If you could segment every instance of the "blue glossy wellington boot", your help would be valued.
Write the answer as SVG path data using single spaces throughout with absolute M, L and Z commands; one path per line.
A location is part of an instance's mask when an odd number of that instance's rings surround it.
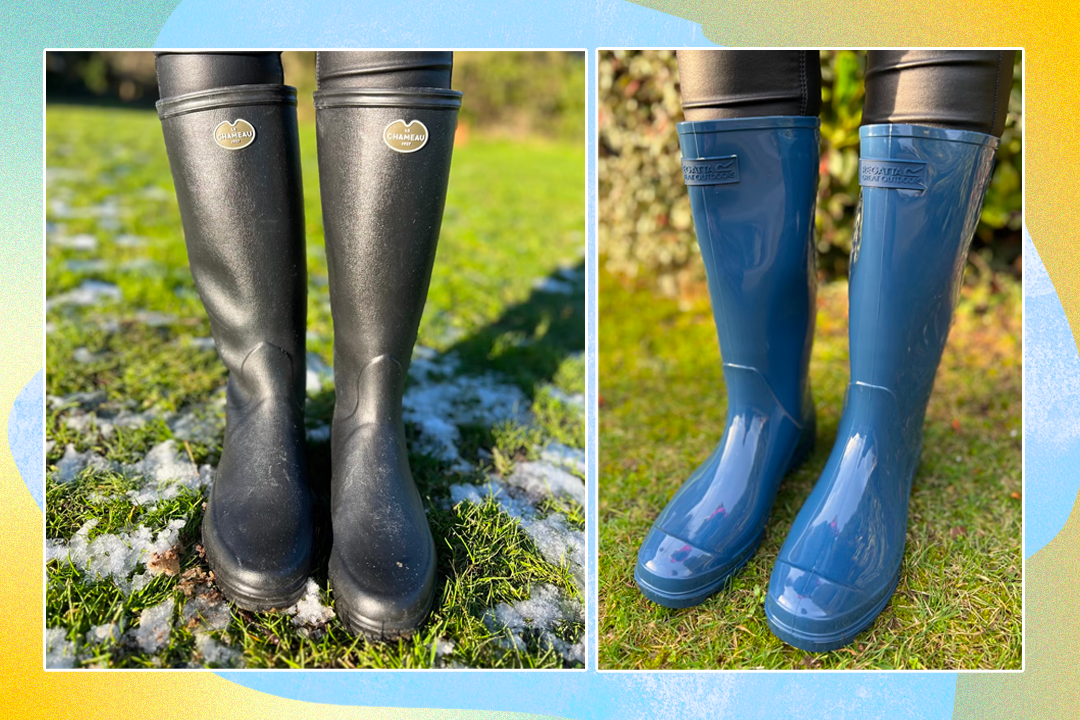
M 807 651 L 828 651 L 847 644 L 872 623 L 891 598 L 899 578 L 906 536 L 909 494 L 920 455 L 924 415 L 949 330 L 970 243 L 990 179 L 998 139 L 981 133 L 908 125 L 872 125 L 861 128 L 861 204 L 853 242 L 849 292 L 851 378 L 835 445 L 820 479 L 797 516 L 775 564 L 765 604 L 768 623 L 774 634 L 786 643 Z
M 643 595 L 662 606 L 680 608 L 699 604 L 716 591 L 752 557 L 761 541 L 781 478 L 801 462 L 813 446 L 815 415 L 807 375 L 816 311 L 816 287 L 813 233 L 819 158 L 818 118 L 787 116 L 688 122 L 678 125 L 685 180 L 689 191 L 695 227 L 705 266 L 722 356 L 728 403 L 726 428 L 718 446 L 681 487 L 661 513 L 640 548 L 634 577 Z

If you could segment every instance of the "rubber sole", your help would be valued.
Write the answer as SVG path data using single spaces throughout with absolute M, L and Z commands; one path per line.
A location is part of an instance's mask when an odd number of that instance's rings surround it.
M 869 611 L 848 627 L 836 632 L 821 634 L 808 633 L 794 629 L 776 620 L 766 604 L 765 611 L 768 626 L 775 636 L 787 644 L 808 652 L 829 652 L 848 645 L 861 633 L 870 627 L 888 604 L 894 593 L 900 577 L 899 570 L 892 580 L 888 591 L 881 600 L 872 607 Z

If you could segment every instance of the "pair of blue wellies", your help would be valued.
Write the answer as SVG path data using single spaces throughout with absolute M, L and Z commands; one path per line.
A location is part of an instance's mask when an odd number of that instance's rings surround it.
M 950 327 L 969 246 L 991 175 L 998 138 L 981 133 L 916 125 L 882 124 L 861 127 L 860 202 L 852 244 L 849 288 L 850 378 L 835 445 L 819 480 L 799 512 L 773 566 L 764 608 L 771 631 L 784 642 L 807 651 L 827 651 L 849 644 L 885 608 L 899 581 L 906 535 L 909 496 L 920 455 L 925 411 Z M 728 400 L 726 429 L 717 447 L 682 486 L 660 514 L 639 550 L 635 579 L 644 596 L 663 606 L 681 609 L 702 603 L 749 561 L 761 543 L 781 479 L 805 460 L 815 443 L 815 411 L 808 375 L 816 312 L 814 219 L 819 170 L 819 121 L 816 117 L 779 116 L 687 122 L 678 125 L 683 164 L 719 338 Z

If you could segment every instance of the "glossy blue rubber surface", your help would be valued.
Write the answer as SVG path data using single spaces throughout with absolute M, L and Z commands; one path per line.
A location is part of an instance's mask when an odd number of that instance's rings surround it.
M 991 174 L 998 139 L 977 133 L 916 126 L 876 125 L 861 128 L 861 204 L 853 243 L 849 290 L 851 378 L 834 448 L 819 481 L 801 509 L 778 556 L 766 598 L 766 614 L 771 629 L 782 641 L 807 651 L 827 651 L 850 643 L 887 605 L 899 578 L 906 536 L 909 496 L 921 449 L 923 422 L 935 375 L 947 338 L 968 250 Z
M 645 597 L 666 607 L 688 607 L 704 601 L 751 558 L 760 543 L 782 476 L 807 454 L 814 439 L 814 411 L 807 374 L 816 311 L 813 232 L 819 157 L 817 117 L 771 117 L 682 123 L 678 127 L 694 222 L 705 266 L 723 362 L 728 404 L 726 431 L 714 451 L 685 481 L 658 517 L 640 549 L 634 577 Z

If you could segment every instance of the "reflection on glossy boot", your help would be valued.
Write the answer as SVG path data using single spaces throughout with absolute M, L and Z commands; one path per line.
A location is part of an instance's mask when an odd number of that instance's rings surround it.
M 818 119 L 809 117 L 769 117 L 680 123 L 679 131 L 685 177 L 690 195 L 695 226 L 705 265 L 723 362 L 728 402 L 727 426 L 718 446 L 684 483 L 659 516 L 639 550 L 635 579 L 644 596 L 661 605 L 677 608 L 699 604 L 716 591 L 753 556 L 760 542 L 782 477 L 801 462 L 813 447 L 815 416 L 807 375 L 816 309 L 813 243 L 813 224 L 818 174 Z
M 848 644 L 878 616 L 890 599 L 899 580 L 907 528 L 908 500 L 921 449 L 923 422 L 935 375 L 946 342 L 967 253 L 990 178 L 997 139 L 980 133 L 906 125 L 872 125 L 861 128 L 861 205 L 853 247 L 849 290 L 851 378 L 835 446 L 819 481 L 799 513 L 777 558 L 766 599 L 766 615 L 773 633 L 789 644 L 808 651 L 827 651 Z

